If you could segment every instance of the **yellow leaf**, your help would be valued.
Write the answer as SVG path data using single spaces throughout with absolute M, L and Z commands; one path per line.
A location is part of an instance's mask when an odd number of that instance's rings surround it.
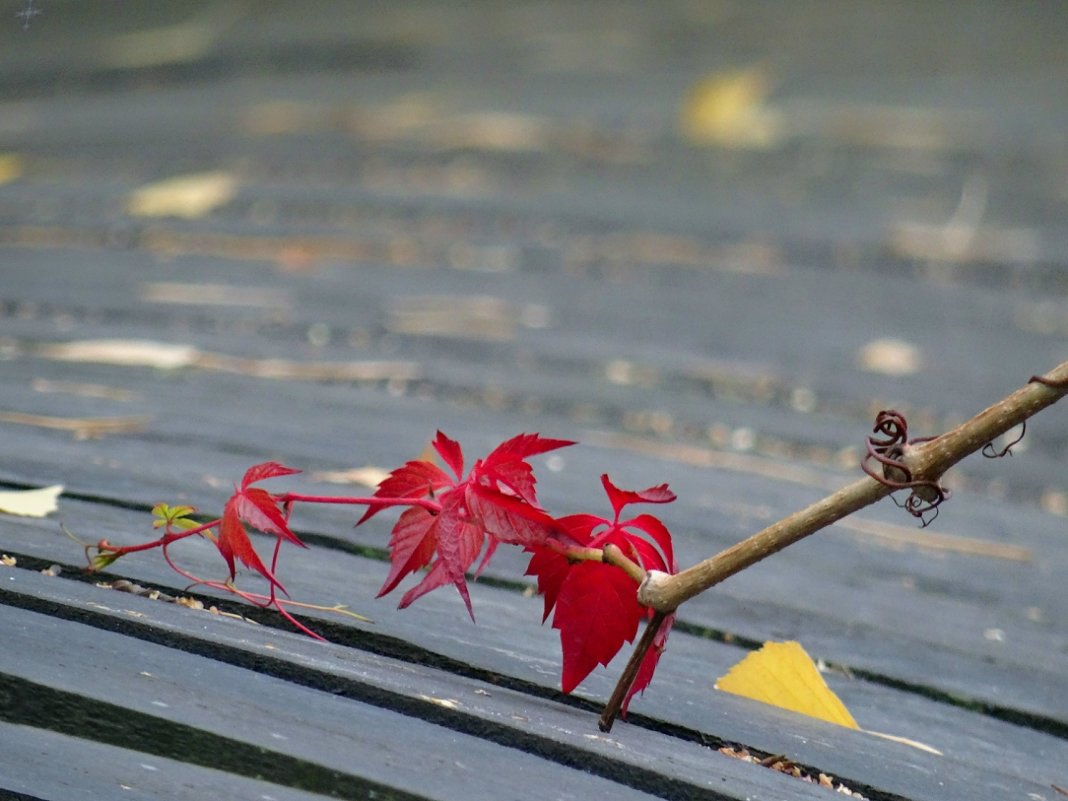
M 780 138 L 781 120 L 778 112 L 766 106 L 765 101 L 773 84 L 766 71 L 759 66 L 711 74 L 697 83 L 683 102 L 680 119 L 683 134 L 692 144 L 742 148 L 767 148 L 775 145 Z
M 761 649 L 748 655 L 716 683 L 715 688 L 853 729 L 860 729 L 857 723 L 841 701 L 826 684 L 813 661 L 797 641 L 777 642 L 766 642 Z
M 781 642 L 765 642 L 761 649 L 748 655 L 717 681 L 715 688 L 856 730 L 941 756 L 942 752 L 931 746 L 909 738 L 861 729 L 842 702 L 825 683 L 815 664 L 800 644 L 794 641 Z
M 8 514 L 31 517 L 43 517 L 57 509 L 57 499 L 64 489 L 63 485 L 54 485 L 48 487 L 30 490 L 0 492 L 0 511 Z
M 19 178 L 23 172 L 23 163 L 21 157 L 16 154 L 7 153 L 9 154 L 0 153 L 0 185 L 13 181 Z
M 177 176 L 140 187 L 131 194 L 127 207 L 128 213 L 134 216 L 151 217 L 180 217 L 190 219 L 202 217 L 214 209 L 229 202 L 236 195 L 237 181 L 233 176 L 223 171 L 211 171 Z

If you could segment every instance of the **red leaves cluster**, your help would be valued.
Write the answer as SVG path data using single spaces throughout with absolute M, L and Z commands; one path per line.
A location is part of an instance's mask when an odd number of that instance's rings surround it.
M 473 614 L 465 574 L 486 547 L 476 574 L 483 570 L 500 542 L 533 547 L 548 538 L 555 527 L 554 519 L 537 506 L 533 471 L 526 458 L 573 444 L 569 441 L 543 438 L 536 434 L 523 434 L 506 441 L 481 460 L 476 461 L 464 479 L 464 459 L 460 445 L 439 431 L 432 445 L 454 476 L 425 460 L 409 461 L 380 483 L 374 498 L 404 503 L 409 500 L 436 499 L 436 506 L 413 506 L 402 513 L 391 535 L 391 569 L 378 595 L 388 594 L 409 574 L 430 564 L 422 581 L 403 596 L 399 605 L 403 608 L 431 590 L 448 583 L 456 585 L 473 619 Z M 393 503 L 371 503 L 358 525 Z
M 537 577 L 539 590 L 545 601 L 543 621 L 555 610 L 552 626 L 559 629 L 563 654 L 562 690 L 570 693 L 598 664 L 606 666 L 626 642 L 633 642 L 641 618 L 651 616 L 651 611 L 637 603 L 635 582 L 618 567 L 598 561 L 571 561 L 557 543 L 534 547 L 527 574 Z M 572 515 L 558 519 L 568 542 L 580 547 L 604 549 L 608 545 L 615 545 L 630 559 L 646 570 L 677 571 L 670 534 L 659 519 L 647 513 L 624 520 L 619 519 L 626 505 L 638 503 L 668 503 L 676 497 L 664 484 L 637 492 L 616 488 L 605 473 L 602 482 L 613 510 L 612 520 L 587 514 Z M 674 616 L 662 624 L 653 648 L 648 651 L 623 705 L 624 713 L 631 697 L 645 688 L 651 679 Z
M 473 617 L 465 575 L 481 554 L 477 577 L 501 542 L 521 546 L 532 554 L 526 574 L 535 576 L 545 600 L 544 620 L 555 611 L 552 627 L 559 629 L 563 653 L 562 689 L 569 693 L 598 665 L 607 665 L 625 643 L 633 641 L 640 621 L 652 612 L 638 603 L 635 580 L 618 567 L 590 557 L 611 544 L 642 569 L 676 572 L 670 533 L 658 518 L 644 513 L 621 521 L 622 510 L 634 503 L 668 503 L 676 498 L 665 484 L 636 492 L 616 488 L 605 474 L 601 479 L 614 513 L 611 519 L 583 513 L 555 519 L 539 507 L 529 457 L 573 444 L 568 441 L 542 438 L 537 434 L 523 434 L 506 441 L 473 466 L 464 478 L 464 458 L 459 444 L 439 432 L 432 446 L 453 475 L 425 460 L 410 461 L 381 482 L 360 523 L 391 505 L 408 505 L 394 526 L 390 542 L 391 568 L 378 596 L 391 592 L 408 574 L 428 567 L 420 582 L 400 599 L 403 608 L 431 590 L 450 583 L 457 587 Z M 672 621 L 663 623 L 653 648 L 648 652 L 626 701 L 650 682 Z
M 599 665 L 607 665 L 625 643 L 633 641 L 641 620 L 652 612 L 638 603 L 634 573 L 653 570 L 674 573 L 676 568 L 670 533 L 659 519 L 645 512 L 622 520 L 625 508 L 635 504 L 663 504 L 676 498 L 665 484 L 638 491 L 620 490 L 604 474 L 601 481 L 613 512 L 611 519 L 584 513 L 555 518 L 538 506 L 535 475 L 528 459 L 575 443 L 524 433 L 504 442 L 467 470 L 460 445 L 439 431 L 432 445 L 447 470 L 427 460 L 411 460 L 382 480 L 372 498 L 334 498 L 288 493 L 276 496 L 254 485 L 263 480 L 300 472 L 273 461 L 250 467 L 225 506 L 221 520 L 169 533 L 159 544 L 194 533 L 213 538 L 210 529 L 218 524 L 220 533 L 215 542 L 234 579 L 235 559 L 264 577 L 271 585 L 270 603 L 275 603 L 275 589 L 285 591 L 273 573 L 282 540 L 305 547 L 289 526 L 289 507 L 297 502 L 366 504 L 366 511 L 357 526 L 389 507 L 405 507 L 391 531 L 391 567 L 378 596 L 391 592 L 410 574 L 425 570 L 419 582 L 401 597 L 402 608 L 434 589 L 447 584 L 455 585 L 473 618 L 466 576 L 481 554 L 475 577 L 484 569 L 500 543 L 516 545 L 532 554 L 526 573 L 535 577 L 545 602 L 543 621 L 553 614 L 553 627 L 559 630 L 563 654 L 562 687 L 569 693 Z M 649 685 L 674 616 L 662 623 L 653 647 L 648 651 L 623 706 L 624 714 L 631 697 Z M 252 546 L 246 525 L 276 537 L 275 557 L 268 568 Z M 611 545 L 633 564 L 630 574 L 605 556 Z

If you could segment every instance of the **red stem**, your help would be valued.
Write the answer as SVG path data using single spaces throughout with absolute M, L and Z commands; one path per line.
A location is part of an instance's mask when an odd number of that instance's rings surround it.
M 275 584 L 271 584 L 270 596 L 247 592 L 239 589 L 231 583 L 206 580 L 199 578 L 180 567 L 172 560 L 164 543 L 162 552 L 167 563 L 175 572 L 187 579 L 194 585 L 215 589 L 233 594 L 256 606 L 263 608 L 274 606 L 281 615 L 300 631 L 314 639 L 326 642 L 325 638 L 310 629 L 295 618 L 283 606 L 285 601 L 276 597 L 275 592 Z M 281 538 L 277 542 L 271 568 L 272 574 L 276 568 Z
M 414 498 L 410 497 L 394 498 L 327 496 L 306 495 L 297 493 L 286 493 L 275 496 L 278 502 L 285 504 L 296 502 L 301 502 L 325 504 L 338 504 L 376 506 L 384 507 L 401 506 L 407 506 L 420 507 L 435 512 L 441 512 L 441 504 L 432 498 Z
M 98 550 L 105 553 L 121 556 L 160 547 L 164 549 L 170 544 L 193 535 L 200 534 L 205 531 L 220 525 L 222 520 L 218 519 L 191 529 L 175 532 L 169 530 L 161 537 L 154 541 L 126 546 L 116 546 L 109 544 Z

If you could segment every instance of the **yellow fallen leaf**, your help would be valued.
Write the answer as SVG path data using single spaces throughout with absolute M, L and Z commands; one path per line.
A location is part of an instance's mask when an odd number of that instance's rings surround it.
M 934 747 L 909 738 L 861 729 L 843 703 L 827 685 L 815 664 L 799 643 L 795 641 L 765 642 L 761 649 L 748 655 L 716 682 L 714 688 L 857 730 L 939 756 L 943 753 Z
M 54 485 L 48 487 L 30 490 L 0 492 L 0 512 L 14 515 L 32 517 L 44 517 L 57 509 L 57 499 L 64 489 L 63 485 Z
M 19 178 L 23 172 L 23 163 L 21 157 L 16 154 L 6 154 L 0 153 L 0 185 L 13 181 Z
M 684 100 L 680 120 L 683 135 L 693 144 L 741 148 L 766 148 L 774 146 L 780 138 L 781 122 L 779 114 L 764 103 L 772 87 L 772 81 L 764 68 L 758 66 L 714 73 L 699 81 Z
M 237 181 L 231 174 L 223 171 L 211 171 L 177 176 L 141 187 L 132 193 L 127 205 L 127 212 L 133 216 L 152 217 L 180 217 L 190 219 L 202 217 L 214 209 L 227 203 L 236 195 Z
M 717 689 L 776 706 L 849 728 L 860 729 L 857 723 L 841 701 L 827 685 L 813 661 L 797 641 L 766 642 L 761 649 L 748 655 L 715 683 Z

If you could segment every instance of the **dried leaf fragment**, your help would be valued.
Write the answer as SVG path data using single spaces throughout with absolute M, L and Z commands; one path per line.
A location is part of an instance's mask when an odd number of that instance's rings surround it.
M 0 153 L 0 185 L 16 180 L 23 174 L 23 160 L 19 155 L 11 153 Z
M 38 355 L 57 361 L 99 363 L 126 366 L 154 367 L 158 369 L 171 370 L 195 365 L 199 357 L 199 351 L 191 345 L 142 340 L 116 338 L 75 341 L 45 345 L 38 348 Z
M 390 475 L 390 471 L 372 465 L 368 465 L 363 467 L 332 471 L 318 471 L 311 474 L 312 480 L 338 484 L 355 484 L 375 488 Z
M 36 347 L 36 355 L 57 361 L 99 363 L 133 367 L 151 367 L 163 370 L 173 370 L 190 367 L 217 372 L 233 373 L 267 379 L 288 380 L 343 381 L 411 380 L 419 375 L 418 365 L 412 362 L 371 360 L 336 362 L 313 362 L 276 358 L 248 358 L 202 351 L 192 345 L 157 341 L 115 338 L 54 343 Z
M 96 418 L 75 418 L 59 417 L 0 410 L 0 422 L 11 423 L 72 432 L 76 439 L 92 439 L 112 434 L 136 432 L 144 429 L 151 420 L 151 416 L 131 416 Z
M 63 485 L 53 485 L 48 487 L 27 490 L 0 492 L 0 512 L 14 515 L 30 517 L 44 517 L 57 509 L 57 499 L 64 489 Z
M 781 121 L 779 113 L 765 104 L 772 87 L 772 79 L 764 68 L 758 66 L 713 73 L 695 85 L 684 102 L 681 113 L 682 132 L 691 143 L 699 145 L 716 145 L 725 147 L 762 149 L 776 146 L 781 136 Z
M 923 360 L 920 350 L 912 344 L 898 338 L 880 338 L 867 343 L 857 352 L 857 365 L 865 371 L 892 376 L 902 376 L 914 374 L 921 369 Z
M 177 217 L 192 219 L 203 217 L 216 208 L 226 204 L 236 195 L 237 180 L 225 171 L 209 171 L 177 176 L 143 186 L 131 193 L 126 210 L 131 216 L 148 217 Z

